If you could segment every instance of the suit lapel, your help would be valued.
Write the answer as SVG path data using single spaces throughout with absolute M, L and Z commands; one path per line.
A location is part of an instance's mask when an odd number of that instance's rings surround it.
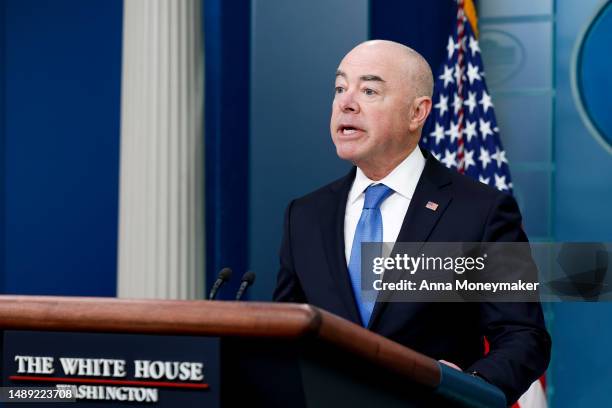
M 452 198 L 448 186 L 451 182 L 448 172 L 432 155 L 426 154 L 427 159 L 425 167 L 416 188 L 405 216 L 396 242 L 426 242 L 439 219 L 446 209 Z M 381 298 L 380 292 L 367 328 L 372 329 L 377 323 L 388 302 Z M 434 211 L 426 207 L 429 201 L 438 205 Z M 396 252 L 394 248 L 391 257 Z
M 398 236 L 397 242 L 426 242 L 428 239 L 434 227 L 450 202 L 451 196 L 449 189 L 445 188 L 452 182 L 446 170 L 433 156 L 428 156 L 424 170 L 408 209 Z M 426 206 L 430 202 L 438 205 L 434 211 Z
M 347 311 L 347 315 L 354 323 L 361 324 L 361 319 L 358 311 L 349 276 L 345 254 L 344 223 L 348 195 L 354 179 L 357 168 L 353 168 L 349 174 L 330 187 L 330 202 L 326 202 L 320 209 L 322 234 L 325 251 L 330 272 L 338 288 L 338 292 Z

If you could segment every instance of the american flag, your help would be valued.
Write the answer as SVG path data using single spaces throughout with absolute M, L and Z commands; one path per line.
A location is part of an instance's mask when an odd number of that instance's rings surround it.
M 475 9 L 472 0 L 457 0 L 458 9 L 456 24 L 451 31 L 446 48 L 447 57 L 436 75 L 433 98 L 433 110 L 429 124 L 424 130 L 420 143 L 445 165 L 502 191 L 512 194 L 512 183 L 506 153 L 502 146 L 491 96 L 486 86 L 484 69 L 480 49 L 472 25 L 476 26 Z M 511 408 L 547 408 L 545 375 L 535 381 Z M 469 20 L 466 16 L 466 6 L 474 13 Z M 488 354 L 488 343 L 485 338 L 485 347 Z
M 470 24 L 463 12 L 463 8 L 459 7 L 457 27 L 449 37 L 447 47 L 447 58 L 435 78 L 432 119 L 428 130 L 423 133 L 420 143 L 445 165 L 502 191 L 512 193 L 512 184 L 506 154 L 501 142 L 493 105 L 486 83 L 480 49 Z

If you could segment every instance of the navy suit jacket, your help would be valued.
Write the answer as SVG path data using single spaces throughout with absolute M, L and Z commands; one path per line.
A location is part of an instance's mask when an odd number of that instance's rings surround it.
M 546 369 L 550 360 L 551 339 L 545 327 L 540 303 L 400 303 L 376 302 L 368 327 L 370 330 L 438 360 L 442 359 L 455 363 L 467 372 L 475 371 L 504 392 L 509 403 L 514 402 Z M 286 211 L 280 255 L 280 267 L 273 299 L 279 301 L 308 303 L 359 324 L 360 320 L 351 285 L 345 257 L 344 230 L 345 207 L 356 169 L 354 167 L 348 175 L 290 203 Z M 528 240 L 521 226 L 521 217 L 517 204 L 511 196 L 448 169 L 426 152 L 426 164 L 402 224 L 397 242 L 522 242 Z M 425 207 L 428 200 L 439 204 L 435 212 Z M 484 336 L 490 344 L 490 352 L 484 357 Z

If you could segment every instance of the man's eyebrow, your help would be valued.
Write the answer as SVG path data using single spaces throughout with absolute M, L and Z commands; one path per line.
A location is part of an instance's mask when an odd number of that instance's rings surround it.
M 364 75 L 360 77 L 361 82 L 362 81 L 369 81 L 386 82 L 380 76 L 374 75 Z
M 386 81 L 379 76 L 377 75 L 363 75 L 358 78 L 362 81 L 373 81 L 385 83 Z M 336 70 L 336 77 L 341 76 L 339 77 L 347 78 L 347 74 L 340 70 Z

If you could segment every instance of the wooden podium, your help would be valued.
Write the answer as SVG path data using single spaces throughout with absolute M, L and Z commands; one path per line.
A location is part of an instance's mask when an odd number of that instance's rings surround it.
M 484 381 L 449 368 L 428 357 L 318 308 L 303 304 L 208 301 L 136 300 L 106 298 L 7 296 L 0 296 L 0 329 L 14 331 L 101 333 L 124 333 L 147 335 L 217 337 L 220 341 L 220 405 L 224 407 L 245 406 L 286 407 L 399 407 L 426 406 L 503 407 L 507 405 L 500 390 Z

